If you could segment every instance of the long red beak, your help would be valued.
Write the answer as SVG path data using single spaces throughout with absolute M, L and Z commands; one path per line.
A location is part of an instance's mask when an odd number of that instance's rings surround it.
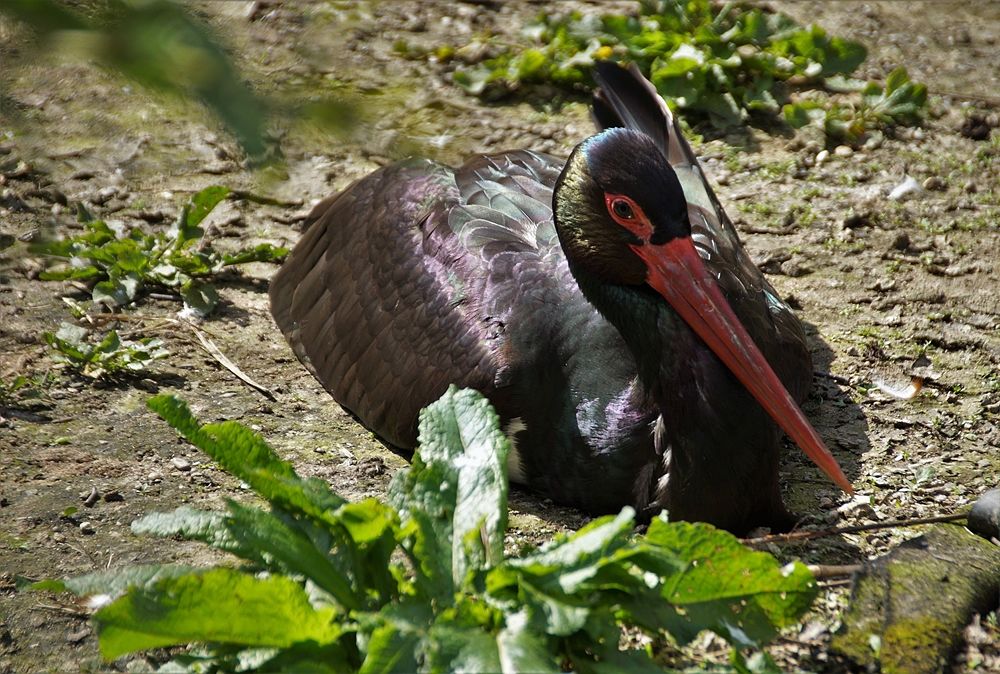
M 648 268 L 647 283 L 664 297 L 681 317 L 722 361 L 778 424 L 831 480 L 849 494 L 854 491 L 837 462 L 772 369 L 732 309 L 713 278 L 709 274 L 689 237 L 676 238 L 664 245 L 631 245 L 635 253 L 646 262 Z

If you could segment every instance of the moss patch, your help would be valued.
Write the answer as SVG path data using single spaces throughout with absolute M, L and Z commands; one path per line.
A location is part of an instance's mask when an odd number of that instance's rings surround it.
M 844 618 L 844 629 L 832 639 L 831 647 L 866 666 L 878 664 L 886 674 L 906 674 L 939 671 L 958 644 L 962 631 L 974 612 L 988 609 L 995 600 L 1000 576 L 1000 550 L 960 526 L 939 525 L 929 529 L 924 535 L 906 542 L 871 564 L 856 580 L 849 609 Z

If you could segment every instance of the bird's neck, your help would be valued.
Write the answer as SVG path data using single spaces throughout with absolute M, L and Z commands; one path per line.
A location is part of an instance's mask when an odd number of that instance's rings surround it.
M 640 396 L 644 404 L 657 407 L 662 417 L 661 443 L 671 449 L 656 478 L 659 486 L 651 487 L 651 510 L 668 507 L 672 518 L 689 519 L 691 515 L 733 530 L 740 530 L 742 518 L 764 522 L 786 517 L 777 483 L 778 428 L 738 380 L 679 316 L 651 289 L 591 283 L 577 275 L 583 293 L 619 331 L 636 361 Z M 765 512 L 748 512 L 750 507 L 762 507 Z M 771 498 L 761 498 L 761 492 L 771 492 Z
M 690 357 L 708 349 L 655 291 L 645 286 L 628 286 L 614 285 L 592 279 L 584 273 L 576 273 L 577 280 L 585 296 L 620 333 L 636 362 L 639 388 L 645 402 L 657 405 L 663 413 L 670 411 L 682 394 L 678 391 L 696 384 L 696 368 Z M 686 421 L 672 413 L 663 415 L 665 420 L 672 419 L 669 423 L 681 423 Z

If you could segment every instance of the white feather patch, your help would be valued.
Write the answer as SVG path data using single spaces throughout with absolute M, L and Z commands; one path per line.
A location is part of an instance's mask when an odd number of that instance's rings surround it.
M 517 442 L 517 434 L 527 429 L 521 417 L 515 417 L 509 421 L 503 429 L 503 431 L 509 440 L 510 444 L 510 451 L 507 457 L 507 465 L 509 482 L 524 485 L 528 484 L 527 477 L 522 467 Z

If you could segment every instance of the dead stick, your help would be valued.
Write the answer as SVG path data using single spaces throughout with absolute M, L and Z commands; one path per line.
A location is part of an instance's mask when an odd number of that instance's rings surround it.
M 241 200 L 246 200 L 263 205 L 267 205 L 283 207 L 301 207 L 303 203 L 302 199 L 289 200 L 257 194 L 249 191 L 236 189 L 238 190 L 231 190 L 228 196 L 230 199 Z
M 205 350 L 219 363 L 246 384 L 259 392 L 270 400 L 275 401 L 274 394 L 267 388 L 253 380 L 237 366 L 206 336 L 205 332 L 192 324 L 188 324 L 192 329 Z
M 783 534 L 775 534 L 749 539 L 741 539 L 745 545 L 759 545 L 769 543 L 776 543 L 795 542 L 825 537 L 898 527 L 906 527 L 926 524 L 950 522 L 968 519 L 968 512 L 930 517 L 893 520 L 885 522 L 824 529 L 820 530 L 805 530 L 795 531 Z
M 978 94 L 970 94 L 936 89 L 931 91 L 933 94 L 966 100 L 981 101 L 993 105 L 1000 105 L 1000 98 L 996 97 Z

